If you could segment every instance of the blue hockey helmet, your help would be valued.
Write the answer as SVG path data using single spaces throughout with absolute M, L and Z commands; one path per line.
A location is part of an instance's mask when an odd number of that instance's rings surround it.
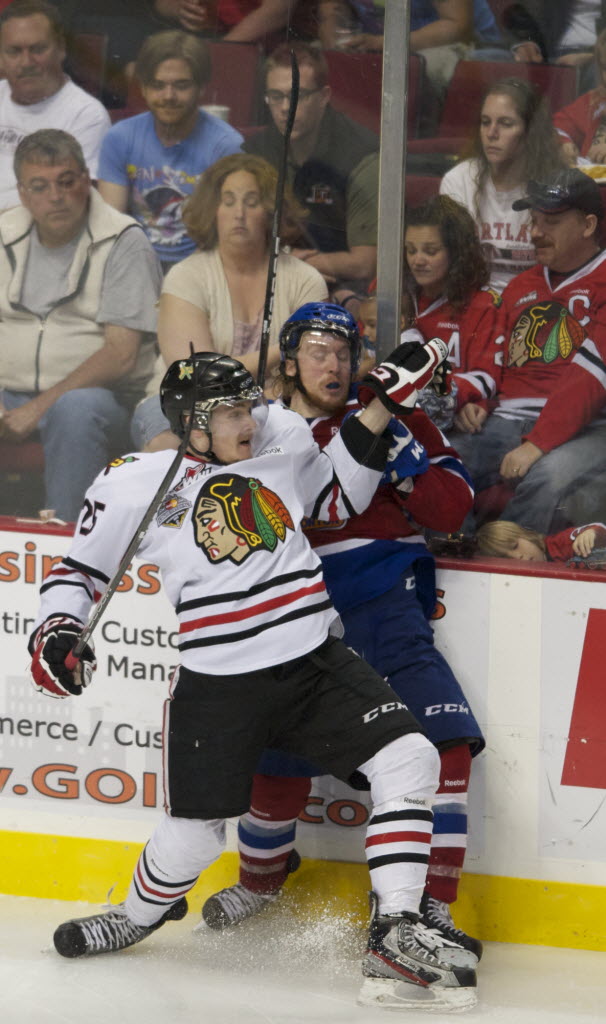
M 361 340 L 356 321 L 352 315 L 342 306 L 325 302 L 309 302 L 298 308 L 285 322 L 280 332 L 279 341 L 282 362 L 288 358 L 295 358 L 303 333 L 309 330 L 326 331 L 344 337 L 347 341 L 350 349 L 352 373 L 356 372 L 359 364 L 361 352 Z

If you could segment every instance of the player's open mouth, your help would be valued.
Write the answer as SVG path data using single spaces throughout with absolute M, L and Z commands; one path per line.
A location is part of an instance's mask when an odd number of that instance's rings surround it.
M 340 388 L 340 383 L 336 381 L 332 381 L 334 382 L 331 382 L 326 385 L 327 389 L 334 390 L 336 390 Z

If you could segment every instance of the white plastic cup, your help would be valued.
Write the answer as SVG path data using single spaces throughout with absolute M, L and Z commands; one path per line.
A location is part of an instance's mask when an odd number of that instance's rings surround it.
M 210 115 L 214 116 L 226 122 L 229 122 L 230 108 L 227 106 L 216 104 L 208 104 L 201 106 L 203 110 Z

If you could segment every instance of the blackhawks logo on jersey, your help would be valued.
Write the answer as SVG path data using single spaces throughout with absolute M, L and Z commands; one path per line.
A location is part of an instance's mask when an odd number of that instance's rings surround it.
M 283 542 L 288 529 L 295 530 L 290 514 L 278 495 L 254 478 L 246 478 L 233 474 L 221 474 L 211 478 L 202 486 L 195 503 L 192 519 L 195 543 L 202 549 L 210 562 L 215 563 L 228 559 L 236 563 L 244 561 L 252 552 L 260 550 L 274 551 L 279 541 Z
M 569 359 L 583 343 L 584 337 L 583 329 L 567 308 L 558 302 L 546 301 L 536 303 L 524 309 L 517 319 L 509 340 L 507 366 L 512 367 L 521 367 L 531 360 L 539 360 L 548 365 L 559 359 Z

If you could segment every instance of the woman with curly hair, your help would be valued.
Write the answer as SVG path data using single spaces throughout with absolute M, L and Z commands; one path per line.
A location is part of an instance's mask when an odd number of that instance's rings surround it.
M 527 182 L 552 177 L 557 168 L 565 164 L 545 100 L 532 84 L 515 78 L 496 81 L 485 94 L 474 134 L 460 162 L 445 175 L 441 183 L 440 192 L 461 202 L 474 217 L 489 264 L 491 286 L 501 292 L 512 277 L 536 263 L 530 233 L 530 218 L 528 212 L 513 212 L 512 203 L 526 194 Z
M 453 375 L 450 395 L 438 396 L 429 388 L 420 394 L 420 404 L 441 429 L 448 429 L 455 423 L 461 430 L 470 431 L 469 415 L 471 408 L 494 396 L 497 384 L 496 349 L 496 322 L 500 296 L 488 287 L 489 272 L 472 216 L 462 205 L 449 197 L 442 194 L 407 212 L 405 239 L 405 303 L 407 327 L 418 329 L 426 342 L 439 336 L 447 346 Z

